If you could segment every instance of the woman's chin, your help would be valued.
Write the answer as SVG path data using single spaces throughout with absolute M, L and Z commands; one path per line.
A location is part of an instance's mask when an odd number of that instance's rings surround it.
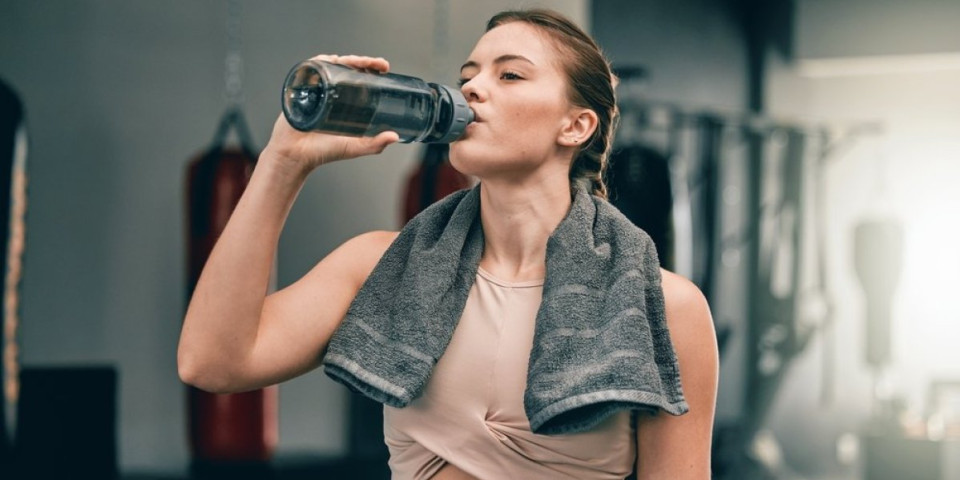
M 450 157 L 451 165 L 458 171 L 465 175 L 477 177 L 482 177 L 503 168 L 503 165 L 497 165 L 495 161 L 490 161 L 496 157 L 489 152 L 484 153 L 474 145 L 470 145 L 466 143 L 458 146 L 451 144 Z
M 451 162 L 455 165 L 466 163 L 472 163 L 478 156 L 478 145 L 471 139 L 466 137 L 462 137 L 456 141 L 451 143 L 449 147 L 449 155 Z
M 458 145 L 460 141 L 450 144 L 450 152 L 449 157 L 451 165 L 459 172 L 465 175 L 476 175 L 475 171 L 476 163 L 474 158 L 463 150 L 469 150 L 460 145 Z

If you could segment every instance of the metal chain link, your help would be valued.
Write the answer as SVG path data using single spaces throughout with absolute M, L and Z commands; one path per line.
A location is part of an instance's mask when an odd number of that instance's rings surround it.
M 430 81 L 445 83 L 449 83 L 445 80 L 450 73 L 448 68 L 447 61 L 449 46 L 449 0 L 434 0 L 434 21 L 433 30 L 431 67 L 433 77 Z
M 224 79 L 225 85 L 224 92 L 225 100 L 232 106 L 237 106 L 243 102 L 243 67 L 241 30 L 242 8 L 239 0 L 227 0 L 226 38 L 226 50 Z

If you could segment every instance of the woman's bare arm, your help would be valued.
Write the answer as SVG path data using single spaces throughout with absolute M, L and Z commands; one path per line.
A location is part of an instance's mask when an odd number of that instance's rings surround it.
M 662 271 L 668 329 L 678 358 L 683 390 L 690 409 L 685 415 L 675 416 L 662 412 L 655 416 L 640 418 L 637 430 L 637 464 L 638 480 L 668 479 L 673 480 L 708 480 L 711 476 L 711 445 L 718 381 L 719 363 L 717 341 L 709 306 L 699 289 L 687 279 L 667 271 Z

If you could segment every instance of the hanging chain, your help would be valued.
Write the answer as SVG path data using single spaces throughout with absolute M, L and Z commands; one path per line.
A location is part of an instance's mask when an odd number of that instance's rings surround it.
M 225 87 L 224 91 L 225 99 L 229 105 L 234 107 L 240 105 L 243 100 L 243 67 L 241 30 L 242 10 L 239 0 L 227 0 L 226 42 L 225 73 Z
M 431 60 L 432 73 L 433 77 L 432 81 L 446 83 L 445 78 L 449 75 L 447 63 L 447 59 L 449 46 L 449 0 L 434 0 L 434 6 L 433 45 L 433 54 Z

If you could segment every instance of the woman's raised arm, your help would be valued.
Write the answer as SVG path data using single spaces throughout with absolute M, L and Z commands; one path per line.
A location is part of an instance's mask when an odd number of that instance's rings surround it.
M 396 234 L 387 232 L 374 232 L 356 237 L 335 250 L 299 281 L 267 297 L 268 286 L 280 234 L 291 207 L 310 172 L 324 163 L 378 153 L 398 138 L 395 132 L 385 132 L 373 138 L 357 138 L 295 131 L 281 115 L 276 122 L 269 143 L 262 153 L 249 183 L 202 271 L 187 310 L 178 347 L 178 372 L 183 381 L 208 391 L 231 392 L 250 390 L 290 378 L 317 366 L 328 341 L 362 283 Z M 349 56 L 318 56 L 322 60 L 338 62 L 362 68 L 386 71 L 390 66 L 381 58 Z

